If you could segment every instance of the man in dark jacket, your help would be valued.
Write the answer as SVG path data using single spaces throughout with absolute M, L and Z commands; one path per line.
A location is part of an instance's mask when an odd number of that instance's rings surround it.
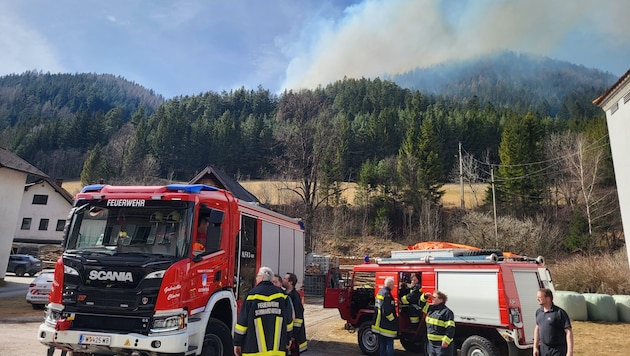
M 394 354 L 393 342 L 398 332 L 398 318 L 396 313 L 395 302 L 391 292 L 394 286 L 394 279 L 388 276 L 385 280 L 385 285 L 379 291 L 375 301 L 375 315 L 372 327 L 372 331 L 379 335 L 379 340 L 380 356 L 393 356 Z
M 424 310 L 428 313 L 425 318 L 426 323 L 428 344 L 427 342 L 427 351 L 429 356 L 451 356 L 455 355 L 455 347 L 453 341 L 455 330 L 454 314 L 445 304 L 447 300 L 447 295 L 437 290 L 432 293 L 425 293 L 421 299 L 421 303 L 425 303 L 429 296 L 432 296 L 431 305 L 425 304 Z
M 307 343 L 304 320 L 304 307 L 299 293 L 295 289 L 297 282 L 297 276 L 293 273 L 288 272 L 285 276 L 282 283 L 288 295 L 293 307 L 294 316 L 293 335 L 293 339 L 291 345 L 291 355 L 298 355 L 303 352 L 307 351 Z
M 272 281 L 274 274 L 270 268 L 261 266 L 256 277 L 256 286 L 249 291 L 240 309 L 234 335 L 234 356 L 259 355 L 285 355 L 292 334 L 293 324 L 292 314 L 287 295 L 279 288 L 273 285 Z

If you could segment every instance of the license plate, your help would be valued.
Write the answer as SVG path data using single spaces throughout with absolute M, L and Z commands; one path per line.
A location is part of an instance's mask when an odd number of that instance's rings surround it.
M 79 344 L 105 345 L 109 345 L 112 339 L 108 336 L 90 335 L 81 334 L 79 337 Z

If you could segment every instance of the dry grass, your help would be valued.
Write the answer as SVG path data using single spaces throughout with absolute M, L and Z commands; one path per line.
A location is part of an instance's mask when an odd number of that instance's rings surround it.
M 557 290 L 566 290 L 581 293 L 625 294 L 626 295 L 630 294 L 630 272 L 626 250 L 621 249 L 612 254 L 607 254 L 584 256 L 576 255 L 549 266 L 551 272 L 554 279 L 554 285 Z

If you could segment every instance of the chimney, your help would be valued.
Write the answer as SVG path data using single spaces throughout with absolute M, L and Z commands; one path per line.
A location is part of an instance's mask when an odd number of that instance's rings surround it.
M 59 186 L 60 187 L 62 187 L 63 182 L 63 178 L 59 178 L 59 177 L 55 179 L 55 184 Z

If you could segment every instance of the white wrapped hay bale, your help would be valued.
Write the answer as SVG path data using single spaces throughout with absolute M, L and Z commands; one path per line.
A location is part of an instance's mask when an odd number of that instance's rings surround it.
M 553 303 L 565 310 L 569 316 L 571 320 L 582 321 L 588 321 L 588 314 L 587 307 L 585 299 L 583 295 L 579 293 L 571 291 L 555 291 Z
M 629 323 L 630 321 L 630 295 L 612 295 L 614 300 L 617 308 L 618 319 L 620 322 L 624 322 Z
M 618 320 L 616 303 L 611 295 L 592 293 L 585 293 L 584 296 L 586 302 L 589 321 L 594 321 L 617 322 Z

